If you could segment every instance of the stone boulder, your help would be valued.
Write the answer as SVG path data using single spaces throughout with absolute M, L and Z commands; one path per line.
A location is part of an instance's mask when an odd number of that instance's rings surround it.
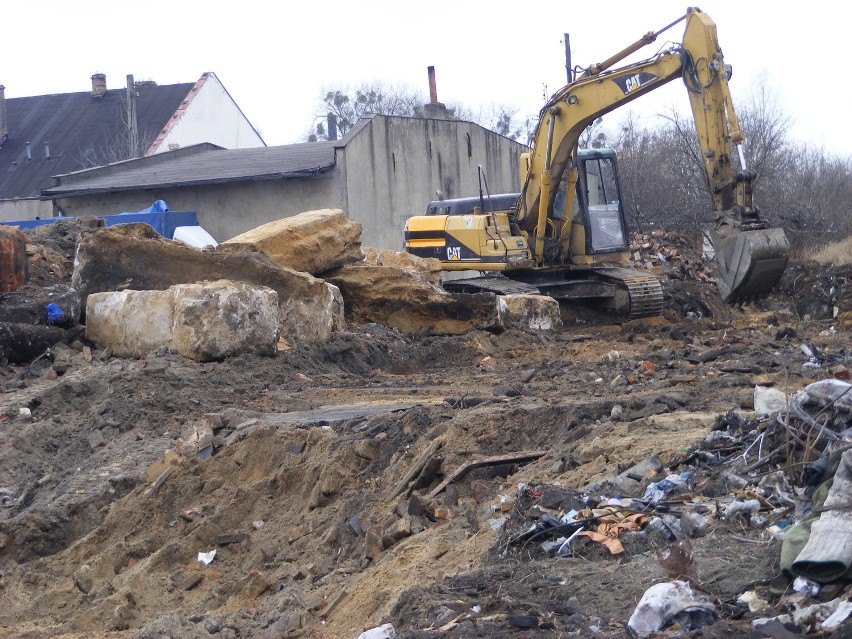
M 161 347 L 197 361 L 212 361 L 243 353 L 274 355 L 278 333 L 278 294 L 270 288 L 225 280 L 220 281 L 176 285 L 164 291 L 126 291 L 94 293 L 87 297 L 87 337 L 121 357 L 145 357 Z
M 260 252 L 200 252 L 181 243 L 165 239 L 147 224 L 127 224 L 102 228 L 82 238 L 78 247 L 72 284 L 84 300 L 92 293 L 117 291 L 122 289 L 145 290 L 163 290 L 178 284 L 224 279 L 269 287 L 279 295 L 279 328 L 281 336 L 292 342 L 321 341 L 344 326 L 342 297 L 336 287 L 310 275 L 279 266 Z
M 262 251 L 275 263 L 284 267 L 317 275 L 362 259 L 361 246 L 361 225 L 348 219 L 343 211 L 338 209 L 323 209 L 303 213 L 265 224 L 228 240 L 219 245 L 220 251 Z
M 515 294 L 499 296 L 497 301 L 502 319 L 505 325 L 511 325 L 538 330 L 555 330 L 561 328 L 562 322 L 558 301 L 551 297 L 542 295 Z
M 388 249 L 378 249 L 367 247 L 364 251 L 364 261 L 368 264 L 378 266 L 386 266 L 400 269 L 417 279 L 440 287 L 442 280 L 441 261 L 435 258 L 422 258 L 407 252 L 401 252 Z
M 461 334 L 473 328 L 498 330 L 502 326 L 494 294 L 488 293 L 464 294 L 449 294 L 429 284 L 416 280 L 400 269 L 386 266 L 371 266 L 363 262 L 355 265 L 348 265 L 324 275 L 327 279 L 341 289 L 344 299 L 347 320 L 357 323 L 376 323 L 395 328 L 405 333 L 416 335 L 446 335 Z

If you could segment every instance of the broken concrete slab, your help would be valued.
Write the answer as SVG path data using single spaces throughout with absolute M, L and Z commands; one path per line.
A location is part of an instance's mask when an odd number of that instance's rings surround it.
M 513 325 L 536 330 L 555 330 L 561 328 L 562 324 L 559 303 L 552 297 L 540 295 L 515 294 L 511 295 L 498 296 L 497 301 L 505 325 Z
M 281 335 L 295 342 L 323 341 L 333 331 L 343 328 L 343 301 L 338 288 L 308 274 L 281 267 L 259 252 L 200 252 L 181 243 L 165 239 L 146 224 L 127 224 L 102 228 L 82 238 L 79 244 L 72 283 L 85 302 L 89 294 L 127 289 L 144 290 L 164 290 L 174 285 L 209 280 L 227 279 L 271 288 L 279 294 L 279 324 Z
M 407 252 L 401 252 L 388 249 L 377 249 L 368 247 L 364 249 L 364 263 L 375 266 L 386 266 L 401 269 L 419 281 L 426 282 L 437 286 L 441 284 L 442 279 L 441 262 L 435 258 L 422 258 Z
M 372 266 L 362 263 L 354 265 L 348 265 L 325 274 L 326 279 L 340 288 L 346 303 L 345 310 L 347 320 L 356 323 L 376 323 L 395 328 L 405 333 L 416 335 L 448 335 L 461 334 L 471 329 L 501 329 L 501 321 L 494 294 L 488 293 L 464 294 L 450 294 L 426 283 L 415 280 L 400 269 L 386 266 Z
M 243 353 L 274 355 L 278 332 L 278 295 L 273 289 L 225 280 L 214 282 L 176 285 L 164 291 L 126 291 L 90 294 L 87 301 L 87 336 L 120 356 L 141 358 L 164 346 L 171 351 L 198 361 L 212 361 Z
M 361 225 L 348 219 L 344 211 L 337 209 L 323 209 L 301 213 L 265 224 L 219 244 L 220 251 L 262 251 L 275 263 L 284 267 L 317 275 L 362 259 L 361 244 Z

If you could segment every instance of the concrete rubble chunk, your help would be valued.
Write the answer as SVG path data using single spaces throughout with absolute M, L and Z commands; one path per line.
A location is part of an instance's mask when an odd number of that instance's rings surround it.
M 417 280 L 440 286 L 442 281 L 441 261 L 435 258 L 422 258 L 407 252 L 401 252 L 388 249 L 377 249 L 368 247 L 364 249 L 364 263 L 375 266 L 386 266 L 401 269 Z
M 268 589 L 271 585 L 264 575 L 256 569 L 252 569 L 242 581 L 239 596 L 244 599 L 252 601 L 255 600 Z
M 146 224 L 122 224 L 100 229 L 83 237 L 78 246 L 72 284 L 84 300 L 91 294 L 131 289 L 140 291 L 163 290 L 175 285 L 225 279 L 273 289 L 278 295 L 279 302 L 278 321 L 281 335 L 294 342 L 312 342 L 326 340 L 331 332 L 343 328 L 343 301 L 338 288 L 308 274 L 281 267 L 260 252 L 202 252 L 162 237 Z
M 81 565 L 78 569 L 72 576 L 73 581 L 77 587 L 82 593 L 87 594 L 92 590 L 94 582 L 91 567 L 88 565 Z
M 361 225 L 347 218 L 345 212 L 339 209 L 323 209 L 302 213 L 267 223 L 220 244 L 221 251 L 262 251 L 277 265 L 316 275 L 362 259 L 361 244 Z
M 498 296 L 498 304 L 505 324 L 538 330 L 555 330 L 561 328 L 562 324 L 559 303 L 552 297 L 540 295 L 515 294 L 515 295 Z
M 173 352 L 198 361 L 212 361 L 243 353 L 274 355 L 278 326 L 278 296 L 274 290 L 225 280 L 215 282 L 177 285 L 164 291 L 126 291 L 90 294 L 87 301 L 87 337 L 105 347 L 110 347 L 117 356 L 141 358 L 164 346 Z
M 501 321 L 494 295 L 490 293 L 464 294 L 451 294 L 426 283 L 415 280 L 400 269 L 386 266 L 370 266 L 363 263 L 356 265 L 348 265 L 325 274 L 326 279 L 340 288 L 346 303 L 345 309 L 347 321 L 358 323 L 376 323 L 395 328 L 404 333 L 416 335 L 448 335 L 461 334 L 471 329 L 501 329 Z

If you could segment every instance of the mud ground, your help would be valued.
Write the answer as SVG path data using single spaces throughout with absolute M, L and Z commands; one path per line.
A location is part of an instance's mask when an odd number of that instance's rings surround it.
M 664 276 L 668 304 L 663 317 L 624 323 L 583 309 L 564 308 L 565 328 L 555 333 L 512 331 L 414 339 L 378 325 L 351 326 L 322 344 L 297 347 L 271 358 L 245 356 L 203 365 L 163 352 L 141 360 L 117 359 L 81 339 L 59 346 L 28 366 L 0 366 L 0 637 L 46 637 L 305 637 L 353 639 L 366 628 L 392 622 L 400 637 L 624 637 L 628 618 L 647 587 L 668 578 L 656 555 L 668 542 L 649 533 L 624 539 L 625 553 L 614 556 L 593 541 L 578 541 L 574 558 L 551 557 L 536 545 L 510 543 L 545 511 L 555 516 L 596 496 L 587 487 L 655 454 L 672 470 L 680 453 L 700 443 L 727 412 L 751 410 L 755 383 L 792 391 L 850 365 L 850 269 L 793 264 L 774 296 L 758 305 L 732 308 L 723 305 L 709 285 Z M 780 541 L 759 526 L 713 519 L 709 534 L 693 540 L 692 578 L 717 602 L 718 620 L 692 637 L 754 637 L 750 620 L 758 616 L 737 604 L 738 595 L 756 587 L 772 603 L 789 588 L 778 569 Z M 212 429 L 214 455 L 186 454 L 155 490 L 144 472 L 167 451 L 181 448 L 202 425 Z M 473 470 L 430 500 L 427 495 L 450 473 L 472 459 L 527 451 L 544 453 L 530 462 L 497 464 Z M 724 467 L 697 467 L 693 492 L 712 500 L 728 494 L 719 479 Z M 68 242 L 44 242 L 55 277 L 67 272 Z M 394 490 L 431 444 L 435 448 L 415 482 L 396 494 Z M 809 367 L 802 343 L 818 350 L 821 366 Z M 201 565 L 198 552 L 218 551 L 211 564 Z M 537 496 L 549 490 L 561 497 L 544 504 Z

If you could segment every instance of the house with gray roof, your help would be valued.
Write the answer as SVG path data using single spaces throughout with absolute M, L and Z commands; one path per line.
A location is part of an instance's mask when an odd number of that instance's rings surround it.
M 220 242 L 268 222 L 305 211 L 338 207 L 363 226 L 363 244 L 379 248 L 401 249 L 405 219 L 424 213 L 428 201 L 436 199 L 436 191 L 448 198 L 476 195 L 479 191 L 478 166 L 482 167 L 491 194 L 519 190 L 519 160 L 525 146 L 473 123 L 458 120 L 372 115 L 362 119 L 339 140 L 260 148 L 228 149 L 210 143 L 56 176 L 40 193 L 70 216 L 142 210 L 156 200 L 164 200 L 172 210 L 197 211 L 200 225 Z
M 6 88 L 0 84 L 0 221 L 51 217 L 55 212 L 50 201 L 41 198 L 41 190 L 53 184 L 52 176 L 71 173 L 133 157 L 144 157 L 201 143 L 210 143 L 227 148 L 264 147 L 265 143 L 213 72 L 207 72 L 195 82 L 159 86 L 153 81 L 134 81 L 130 75 L 126 86 L 108 90 L 105 74 L 93 74 L 91 91 L 6 99 Z

